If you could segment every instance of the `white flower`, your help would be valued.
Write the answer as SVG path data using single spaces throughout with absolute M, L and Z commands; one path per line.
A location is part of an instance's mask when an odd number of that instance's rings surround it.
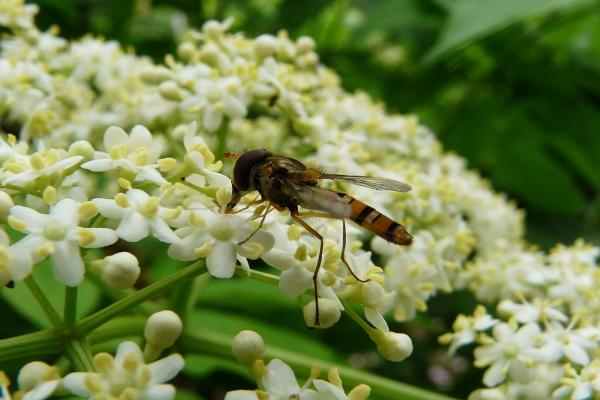
M 439 338 L 440 342 L 446 344 L 450 343 L 449 350 L 450 354 L 452 354 L 460 347 L 471 343 L 475 341 L 477 333 L 487 330 L 498 324 L 500 320 L 492 318 L 487 312 L 483 306 L 477 306 L 473 316 L 458 315 L 452 327 L 454 332 L 443 335 Z
M 213 154 L 208 148 L 204 140 L 201 136 L 196 135 L 197 124 L 194 122 L 190 124 L 184 137 L 184 144 L 190 164 L 194 172 L 205 176 L 210 186 L 217 187 L 231 187 L 230 179 L 227 177 L 217 172 L 222 167 L 222 163 L 219 161 L 215 163 L 215 158 Z
M 92 399 L 102 399 L 108 396 L 119 398 L 135 398 L 147 400 L 164 400 L 175 399 L 175 387 L 165 383 L 173 378 L 180 372 L 184 365 L 184 359 L 178 354 L 173 354 L 147 365 L 144 361 L 144 356 L 138 345 L 133 342 L 124 342 L 119 345 L 114 358 L 106 353 L 95 354 L 93 362 L 97 373 L 89 372 L 75 372 L 68 375 L 64 378 L 64 386 L 75 395 L 81 396 Z
M 524 325 L 517 330 L 516 324 L 500 323 L 493 328 L 493 339 L 489 338 L 484 345 L 475 349 L 475 365 L 479 367 L 489 366 L 484 375 L 483 381 L 486 386 L 492 387 L 502 382 L 510 372 L 512 378 L 518 381 L 527 380 L 531 375 L 531 367 L 537 361 L 541 361 L 541 356 L 537 344 L 537 340 L 541 332 L 538 325 L 532 323 Z
M 42 362 L 36 361 L 27 364 L 21 368 L 18 377 L 19 389 L 19 394 L 23 395 L 22 400 L 41 400 L 49 398 L 59 386 L 62 380 L 57 367 L 48 365 Z
M 29 275 L 32 271 L 33 261 L 29 251 L 24 248 L 16 246 L 10 246 L 8 235 L 0 228 L 0 287 L 4 287 L 11 281 L 20 281 Z
M 117 235 L 113 230 L 105 228 L 84 228 L 79 226 L 80 220 L 80 204 L 70 199 L 62 199 L 52 207 L 49 214 L 42 214 L 32 209 L 21 206 L 14 206 L 10 212 L 9 222 L 14 229 L 29 234 L 15 245 L 30 252 L 36 262 L 50 255 L 56 279 L 70 286 L 78 286 L 83 279 L 85 270 L 79 247 L 92 248 L 99 248 L 113 244 L 117 239 Z
M 99 208 L 99 212 L 104 216 L 108 218 L 121 220 L 116 231 L 117 235 L 126 241 L 135 242 L 139 241 L 151 234 L 159 240 L 168 243 L 174 243 L 179 242 L 179 238 L 170 228 L 167 221 L 176 218 L 179 214 L 178 209 L 169 209 L 160 205 L 159 199 L 151 196 L 147 193 L 139 189 L 130 189 L 124 194 L 120 193 L 116 195 L 114 199 L 106 199 L 96 198 L 91 201 Z
M 261 229 L 254 234 L 251 239 L 241 245 L 237 244 L 247 238 L 254 230 L 248 223 L 248 219 L 237 214 L 221 214 L 205 208 L 191 209 L 190 220 L 191 224 L 176 231 L 181 238 L 178 242 L 171 245 L 168 250 L 169 257 L 177 260 L 190 261 L 202 257 L 206 257 L 207 267 L 212 276 L 223 278 L 230 278 L 233 274 L 238 261 L 244 269 L 249 269 L 247 258 L 256 259 L 271 248 L 274 242 L 272 235 Z
M 107 152 L 95 152 L 95 158 L 94 160 L 83 163 L 81 167 L 95 172 L 101 172 L 119 169 L 123 170 L 125 174 L 129 174 L 132 176 L 124 176 L 132 181 L 139 182 L 152 182 L 159 185 L 167 181 L 157 170 L 158 164 L 156 163 L 161 152 L 161 146 L 152 136 L 146 127 L 140 125 L 136 125 L 129 136 L 123 129 L 116 126 L 112 126 L 107 129 L 104 135 L 104 146 Z
M 553 392 L 553 397 L 558 398 L 564 398 L 570 395 L 570 400 L 583 400 L 597 397 L 600 392 L 600 360 L 594 360 L 593 362 L 580 370 L 577 370 L 568 364 L 564 366 L 566 377 L 561 380 L 561 386 Z
M 5 162 L 4 166 L 9 173 L 1 182 L 5 185 L 23 186 L 33 182 L 40 178 L 59 178 L 63 172 L 79 163 L 84 158 L 81 156 L 75 156 L 67 157 L 66 152 L 53 149 L 37 152 L 26 158 L 11 159 Z
M 551 302 L 548 300 L 543 300 L 539 298 L 535 298 L 532 303 L 524 301 L 521 303 L 516 303 L 511 300 L 503 300 L 497 307 L 499 314 L 507 316 L 514 316 L 519 323 L 539 322 L 550 321 L 567 322 L 568 318 L 561 310 L 556 307 L 556 302 Z
M 306 400 L 326 400 L 327 397 L 318 395 L 314 390 L 307 388 L 310 380 L 302 387 L 298 384 L 294 373 L 290 367 L 282 361 L 278 359 L 273 359 L 268 364 L 265 372 L 261 378 L 263 389 L 267 394 L 268 400 L 287 400 L 291 399 Z M 258 399 L 255 391 L 239 391 L 227 392 L 225 400 L 243 400 Z
M 220 127 L 224 116 L 232 118 L 240 118 L 246 116 L 249 99 L 248 94 L 244 91 L 243 86 L 238 77 L 232 76 L 227 77 L 208 79 L 200 79 L 196 81 L 194 87 L 195 95 L 186 98 L 180 105 L 184 113 L 189 114 L 193 114 L 200 111 L 202 115 L 202 125 L 205 130 L 209 132 L 214 132 Z

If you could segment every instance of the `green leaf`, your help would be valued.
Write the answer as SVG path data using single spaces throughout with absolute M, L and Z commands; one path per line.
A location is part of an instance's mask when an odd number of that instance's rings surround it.
M 43 311 L 29 291 L 24 283 L 17 283 L 16 288 L 9 290 L 2 290 L 1 294 L 4 300 L 8 303 L 23 317 L 31 322 L 36 326 L 42 328 L 48 328 L 51 326 Z M 47 260 L 39 264 L 34 267 L 33 277 L 38 285 L 59 314 L 62 315 L 64 300 L 65 286 L 54 278 L 50 261 Z M 87 315 L 91 312 L 96 309 L 100 299 L 100 293 L 96 287 L 88 280 L 84 280 L 78 291 L 78 316 L 81 317 Z
M 531 206 L 535 207 L 540 211 L 570 216 L 578 215 L 582 210 L 584 203 L 584 198 L 576 185 L 567 173 L 549 157 L 547 150 L 536 135 L 524 132 L 514 131 L 505 140 L 502 150 L 498 152 L 498 166 L 493 172 L 499 183 L 520 197 Z
M 230 359 L 227 359 L 206 355 L 191 354 L 186 356 L 186 361 L 184 371 L 186 374 L 196 378 L 203 378 L 217 371 L 226 371 L 245 378 L 252 380 L 252 377 L 244 366 L 237 362 Z
M 330 347 L 323 344 L 315 337 L 310 336 L 310 331 L 307 327 L 302 331 L 291 329 L 287 327 L 278 326 L 259 320 L 233 313 L 229 313 L 221 310 L 203 309 L 193 313 L 188 322 L 188 330 L 193 333 L 194 327 L 210 327 L 210 330 L 220 333 L 233 336 L 242 330 L 248 329 L 253 330 L 260 334 L 268 345 L 284 348 L 289 348 L 291 343 L 293 343 L 293 350 L 298 353 L 328 361 L 337 362 L 342 362 L 342 358 L 334 351 Z M 278 320 L 278 315 L 271 315 L 271 320 Z M 268 303 L 262 306 L 268 308 Z
M 449 14 L 448 21 L 437 42 L 424 58 L 423 63 L 431 63 L 452 50 L 470 43 L 482 37 L 503 29 L 512 24 L 533 17 L 541 17 L 556 12 L 563 12 L 595 4 L 593 0 L 505 0 L 501 1 L 495 0 L 460 0 L 453 3 Z

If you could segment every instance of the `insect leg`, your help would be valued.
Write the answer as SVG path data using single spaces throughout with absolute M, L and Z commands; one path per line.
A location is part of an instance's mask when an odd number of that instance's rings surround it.
M 358 277 L 354 272 L 347 261 L 345 257 L 346 238 L 347 238 L 345 219 L 341 218 L 342 222 L 343 230 L 343 237 L 341 255 L 341 259 L 344 264 L 350 273 L 354 278 L 360 282 L 365 283 L 369 281 L 368 279 L 365 280 Z M 339 218 L 326 213 L 316 212 L 302 212 L 297 215 L 304 217 L 316 217 L 337 219 Z
M 346 220 L 342 219 L 343 233 L 343 237 L 341 255 L 341 259 L 344 264 L 347 268 L 350 273 L 354 278 L 360 282 L 365 283 L 369 281 L 369 279 L 364 280 L 358 277 L 354 272 L 350 266 L 345 258 L 346 236 L 347 236 L 346 231 L 346 226 L 345 221 Z
M 308 231 L 320 240 L 320 247 L 315 270 L 313 274 L 314 297 L 315 301 L 315 326 L 319 324 L 319 319 L 318 286 L 318 274 L 320 269 L 322 258 L 324 242 L 322 235 L 300 218 L 300 213 L 296 211 L 291 212 L 291 217 L 300 224 Z
M 262 217 L 258 227 L 245 239 L 242 241 L 237 243 L 238 247 L 242 245 L 252 238 L 262 227 L 266 218 L 267 214 L 269 213 L 269 209 L 271 205 L 270 203 L 267 203 L 267 206 Z

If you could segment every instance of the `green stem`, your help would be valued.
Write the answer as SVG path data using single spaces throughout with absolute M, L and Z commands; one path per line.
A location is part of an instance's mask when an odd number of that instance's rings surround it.
M 235 271 L 235 274 L 241 277 L 249 277 L 253 279 L 271 284 L 277 286 L 279 285 L 279 280 L 280 280 L 279 276 L 251 269 L 249 271 L 237 268 Z
M 145 288 L 132 295 L 114 303 L 90 316 L 79 321 L 75 327 L 75 336 L 83 336 L 100 326 L 114 318 L 120 314 L 158 294 L 178 285 L 185 280 L 193 278 L 205 270 L 205 265 L 204 260 L 199 260 L 194 263 L 168 277 Z
M 171 310 L 178 314 L 184 325 L 195 306 L 200 290 L 201 285 L 206 281 L 206 278 L 210 279 L 210 275 L 202 275 L 191 281 L 183 282 L 173 293 L 171 304 Z
M 13 190 L 22 193 L 28 194 L 37 197 L 41 198 L 43 196 L 37 191 L 33 190 L 24 188 L 14 185 L 13 185 L 7 184 L 9 185 L 4 185 L 0 186 L 0 189 L 4 189 Z
M 0 340 L 0 362 L 3 362 L 15 359 L 31 358 L 34 359 L 42 359 L 44 355 L 55 354 L 59 354 L 61 347 L 60 338 L 53 330 L 45 330 Z
M 78 288 L 66 286 L 64 304 L 64 314 L 63 312 L 64 325 L 67 330 L 69 330 L 73 328 L 75 324 L 77 315 L 77 300 Z
M 24 280 L 28 288 L 48 318 L 55 329 L 62 331 L 63 327 L 63 323 L 59 315 L 47 298 L 35 281 L 32 275 L 30 275 Z
M 272 346 L 268 346 L 265 354 L 266 358 L 278 358 L 284 360 L 298 375 L 309 376 L 312 368 L 316 365 L 320 365 L 325 371 L 337 366 L 347 389 L 362 383 L 369 385 L 372 390 L 373 397 L 384 400 L 452 400 L 449 397 L 422 389 L 373 374 L 346 366 L 340 366 L 333 363 L 314 358 L 285 349 Z M 201 352 L 228 358 L 232 358 L 231 347 L 233 336 L 204 329 L 195 328 L 193 332 L 185 331 L 180 341 L 186 352 Z
M 73 338 L 67 342 L 65 348 L 67 357 L 73 366 L 76 371 L 86 371 L 91 372 L 95 370 L 94 366 L 93 366 L 91 350 L 85 338 Z

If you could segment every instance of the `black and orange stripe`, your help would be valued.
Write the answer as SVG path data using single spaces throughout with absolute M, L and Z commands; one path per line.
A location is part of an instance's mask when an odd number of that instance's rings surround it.
M 338 192 L 337 195 L 345 202 L 351 206 L 351 212 L 350 219 L 362 227 L 379 236 L 389 242 L 400 245 L 408 245 L 412 243 L 412 237 L 402 225 L 381 213 L 372 207 L 364 203 L 345 193 Z

